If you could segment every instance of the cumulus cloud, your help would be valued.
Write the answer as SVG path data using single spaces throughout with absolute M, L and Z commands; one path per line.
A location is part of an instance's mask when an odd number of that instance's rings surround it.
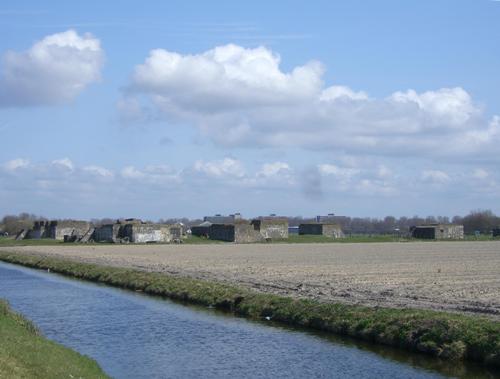
M 196 161 L 194 165 L 194 170 L 200 173 L 202 173 L 208 176 L 218 178 L 229 177 L 242 178 L 245 174 L 245 170 L 241 162 L 235 159 L 231 158 L 224 158 L 223 160 L 215 161 L 211 161 L 205 162 L 201 160 Z
M 462 87 L 444 88 L 418 93 L 413 90 L 398 91 L 384 98 L 372 98 L 366 92 L 339 85 L 325 86 L 323 79 L 324 68 L 320 62 L 312 61 L 285 72 L 280 67 L 281 59 L 276 53 L 265 47 L 247 48 L 231 44 L 217 47 L 199 54 L 185 55 L 161 49 L 152 50 L 144 63 L 137 66 L 122 101 L 133 102 L 135 98 L 148 99 L 149 104 L 166 118 L 178 120 L 195 125 L 203 135 L 220 145 L 231 146 L 297 147 L 343 151 L 353 154 L 364 153 L 384 155 L 442 155 L 454 156 L 490 152 L 500 139 L 500 122 L 498 116 L 488 123 L 483 111 Z M 490 154 L 494 159 L 498 155 Z
M 121 171 L 121 177 L 128 180 L 134 180 L 142 182 L 140 183 L 164 184 L 172 184 L 179 183 L 181 179 L 179 172 L 169 166 L 165 165 L 149 165 L 143 168 L 137 168 L 133 166 L 128 166 L 124 167 Z
M 424 170 L 421 174 L 421 179 L 424 181 L 437 184 L 443 184 L 449 182 L 451 178 L 448 174 L 442 171 L 438 170 Z
M 74 165 L 72 161 L 68 158 L 61 158 L 63 159 L 54 160 L 52 161 L 52 165 L 57 168 L 60 169 L 72 172 L 73 170 L 74 172 Z
M 287 163 L 281 162 L 274 162 L 272 163 L 267 163 L 263 164 L 261 168 L 257 173 L 256 175 L 259 177 L 263 177 L 267 178 L 279 176 L 283 175 L 287 175 L 291 172 L 291 168 L 290 167 Z
M 16 170 L 29 167 L 30 163 L 28 159 L 18 158 L 5 162 L 2 166 L 6 171 L 11 172 L 15 172 Z
M 99 80 L 104 54 L 99 40 L 89 34 L 79 35 L 75 30 L 69 30 L 64 32 L 50 35 L 35 43 L 30 49 L 20 52 L 8 51 L 3 55 L 0 68 L 0 106 L 21 106 L 48 105 L 64 103 L 73 99 L 87 86 L 91 83 Z
M 395 203 L 409 204 L 409 208 L 401 209 L 400 212 L 416 212 L 429 202 L 429 198 L 440 199 L 444 195 L 448 201 L 450 193 L 458 198 L 483 199 L 485 204 L 498 200 L 500 195 L 500 177 L 496 171 L 479 168 L 464 172 L 462 167 L 441 166 L 426 170 L 404 165 L 391 165 L 389 173 L 384 161 L 376 159 L 372 162 L 356 162 L 340 159 L 306 167 L 283 161 L 270 161 L 257 165 L 234 158 L 227 157 L 219 160 L 199 160 L 178 168 L 160 164 L 141 166 L 126 166 L 115 170 L 97 165 L 79 165 L 68 158 L 63 158 L 41 163 L 19 158 L 0 163 L 0 178 L 3 203 L 46 207 L 47 212 L 62 204 L 61 211 L 80 207 L 82 211 L 95 212 L 98 208 L 103 216 L 109 216 L 112 208 L 117 216 L 126 215 L 131 207 L 137 210 L 136 216 L 140 217 L 157 212 L 158 216 L 164 211 L 169 212 L 175 207 L 177 215 L 193 215 L 200 216 L 199 212 L 221 211 L 227 204 L 227 198 L 235 201 L 245 209 L 245 213 L 266 212 L 264 199 L 276 205 L 286 199 L 284 210 L 293 204 L 297 212 L 311 211 L 311 202 L 318 203 L 318 208 L 346 202 L 352 204 L 368 199 L 372 202 L 388 205 Z M 158 209 L 157 204 L 166 202 L 169 206 L 163 210 Z M 192 208 L 193 201 L 197 204 L 197 209 Z M 176 199 L 172 203 L 165 199 Z
M 92 165 L 88 165 L 90 166 L 84 166 L 82 169 L 83 171 L 92 175 L 104 178 L 110 178 L 114 177 L 114 173 L 110 170 L 100 166 Z

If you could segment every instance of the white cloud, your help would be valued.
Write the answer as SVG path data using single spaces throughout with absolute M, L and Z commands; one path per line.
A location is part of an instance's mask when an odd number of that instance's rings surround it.
M 324 175 L 332 175 L 338 178 L 349 179 L 351 178 L 360 172 L 360 170 L 355 168 L 352 168 L 340 167 L 336 165 L 332 164 L 321 164 L 319 165 L 318 166 L 319 172 Z
M 489 177 L 489 172 L 484 169 L 480 168 L 478 168 L 474 170 L 472 174 L 472 177 L 476 179 L 485 179 Z
M 14 159 L 4 163 L 2 166 L 6 171 L 13 172 L 19 169 L 26 168 L 30 165 L 30 164 L 29 160 L 21 158 L 17 158 L 19 159 Z
M 320 100 L 324 101 L 347 100 L 368 100 L 368 96 L 364 91 L 356 92 L 348 87 L 344 86 L 332 86 L 323 90 L 320 96 Z
M 68 158 L 62 158 L 64 159 L 54 160 L 52 161 L 52 165 L 56 167 L 57 168 L 72 172 L 73 170 L 74 172 L 74 165 L 72 161 Z
M 225 110 L 232 107 L 243 108 L 295 103 L 302 101 L 318 91 L 321 85 L 322 66 L 315 62 L 295 68 L 291 73 L 284 73 L 279 69 L 280 57 L 263 47 L 248 49 L 235 45 L 220 46 L 197 55 L 183 55 L 161 49 L 152 50 L 145 63 L 136 67 L 133 76 L 132 88 L 138 91 L 154 94 L 156 103 L 167 111 L 178 112 L 209 112 Z
M 266 177 L 264 178 L 274 177 L 280 175 L 287 175 L 289 174 L 291 170 L 290 166 L 286 163 L 282 162 L 275 162 L 271 163 L 267 163 L 263 164 L 261 168 L 257 173 L 257 177 Z
M 224 158 L 223 160 L 206 162 L 199 160 L 195 162 L 194 166 L 194 170 L 214 178 L 231 177 L 242 178 L 245 174 L 245 170 L 241 162 L 237 160 L 230 158 Z
M 285 72 L 280 67 L 280 56 L 265 47 L 248 49 L 235 45 L 225 45 L 197 54 L 185 55 L 161 49 L 152 50 L 144 63 L 136 67 L 123 101 L 127 102 L 137 98 L 149 99 L 149 104 L 166 118 L 189 123 L 198 127 L 203 135 L 222 146 L 273 147 L 296 147 L 342 151 L 349 154 L 365 154 L 409 156 L 415 155 L 463 157 L 486 153 L 490 159 L 499 159 L 492 149 L 500 140 L 500 121 L 495 117 L 488 125 L 482 111 L 462 87 L 445 88 L 419 93 L 413 90 L 400 91 L 381 99 L 372 98 L 365 92 L 338 85 L 326 87 L 323 82 L 323 65 L 313 61 Z
M 442 125 L 461 127 L 467 126 L 467 122 L 480 111 L 473 105 L 470 95 L 466 91 L 458 87 L 456 88 L 444 88 L 437 91 L 430 91 L 419 94 L 413 90 L 409 90 L 405 93 L 401 92 L 394 93 L 391 97 L 393 101 L 405 104 L 415 104 L 429 119 L 429 123 L 438 127 Z
M 133 166 L 125 166 L 121 171 L 121 175 L 123 178 L 130 179 L 141 179 L 145 177 L 145 174 L 141 171 L 137 169 Z
M 8 51 L 3 55 L 0 78 L 0 106 L 21 106 L 58 104 L 70 101 L 74 98 L 89 84 L 99 79 L 104 55 L 98 39 L 89 34 L 80 35 L 73 30 L 69 30 L 64 32 L 50 35 L 35 43 L 29 50 L 21 52 Z
M 112 178 L 114 175 L 112 171 L 103 167 L 94 165 L 90 165 L 82 168 L 83 171 L 96 176 L 106 178 Z
M 438 184 L 443 184 L 449 182 L 451 179 L 448 174 L 442 171 L 438 170 L 424 170 L 421 174 L 421 179 L 424 181 L 433 183 Z
M 368 179 L 363 179 L 355 185 L 355 190 L 360 194 L 364 196 L 366 195 L 371 196 L 393 196 L 399 193 L 398 189 L 383 181 L 380 181 Z

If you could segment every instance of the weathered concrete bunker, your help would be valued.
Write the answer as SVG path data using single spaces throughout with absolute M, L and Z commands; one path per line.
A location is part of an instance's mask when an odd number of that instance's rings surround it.
M 91 229 L 91 224 L 85 221 L 67 220 L 62 221 L 35 221 L 32 228 L 27 231 L 24 238 L 29 239 L 37 239 L 46 238 L 60 240 L 68 239 L 70 237 L 77 241 Z
M 266 240 L 286 239 L 289 237 L 288 228 L 288 220 L 283 217 L 277 217 L 272 216 L 268 217 L 262 217 L 255 219 L 251 221 L 252 225 L 259 230 L 262 237 Z
M 325 223 L 318 222 L 314 223 L 305 223 L 299 225 L 299 235 L 321 235 L 333 238 L 344 238 L 345 236 L 342 230 L 340 225 L 331 223 Z
M 463 225 L 447 224 L 430 224 L 426 225 L 422 225 L 416 226 L 410 228 L 410 233 L 412 238 L 423 239 L 434 239 L 438 240 L 447 239 L 464 239 L 464 229 Z
M 122 242 L 141 243 L 157 243 L 181 242 L 183 234 L 182 224 L 167 224 L 145 223 L 140 220 L 134 219 L 127 219 L 123 220 L 118 220 L 112 224 L 106 224 L 95 227 L 90 223 L 85 221 L 66 220 L 62 221 L 36 221 L 31 229 L 18 234 L 15 239 L 36 239 L 47 238 L 59 240 L 63 240 L 66 242 L 99 242 L 118 243 Z
M 262 217 L 252 220 L 236 219 L 232 224 L 213 224 L 208 227 L 208 235 L 210 239 L 230 242 L 243 243 L 250 243 L 278 239 L 283 239 L 288 238 L 288 222 L 286 218 L 272 217 Z
M 116 243 L 120 242 L 143 243 L 167 243 L 175 241 L 180 241 L 182 237 L 182 226 L 178 224 L 167 224 L 145 223 L 140 220 L 131 219 L 119 220 L 113 224 L 105 224 L 95 229 L 93 239 L 97 242 L 111 242 Z
M 65 236 L 72 236 L 78 239 L 85 234 L 91 227 L 91 223 L 84 221 L 65 220 L 63 221 L 51 221 L 49 226 L 48 237 L 53 239 L 60 240 L 64 240 Z

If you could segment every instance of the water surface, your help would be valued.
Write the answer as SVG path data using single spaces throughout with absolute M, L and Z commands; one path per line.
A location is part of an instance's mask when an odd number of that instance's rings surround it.
M 8 300 L 13 308 L 35 322 L 45 336 L 95 359 L 108 374 L 115 378 L 381 378 L 434 378 L 450 376 L 494 378 L 494 374 L 478 366 L 453 365 L 421 355 L 402 352 L 395 349 L 374 346 L 289 328 L 277 327 L 264 322 L 253 322 L 204 308 L 182 305 L 170 301 L 91 283 L 84 282 L 37 270 L 29 269 L 0 262 L 0 297 Z

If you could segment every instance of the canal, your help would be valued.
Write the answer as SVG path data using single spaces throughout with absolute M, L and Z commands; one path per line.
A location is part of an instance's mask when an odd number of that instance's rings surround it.
M 68 278 L 38 270 L 0 263 L 0 298 L 8 300 L 12 308 L 32 320 L 47 337 L 95 359 L 108 374 L 115 378 L 348 378 L 436 378 L 440 377 L 493 378 L 496 374 L 476 365 L 452 364 L 422 355 L 403 352 L 397 350 L 280 326 L 267 321 L 255 322 L 201 307 L 189 306 L 132 292 Z

